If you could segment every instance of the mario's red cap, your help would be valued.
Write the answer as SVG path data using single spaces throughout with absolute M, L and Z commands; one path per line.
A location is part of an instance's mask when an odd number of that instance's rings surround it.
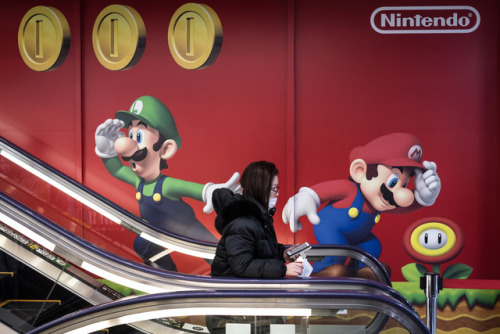
M 350 163 L 356 159 L 362 159 L 368 164 L 381 164 L 393 167 L 416 167 L 426 169 L 420 162 L 422 158 L 422 147 L 420 141 L 413 135 L 405 133 L 393 133 L 375 139 L 364 146 L 360 146 L 353 149 L 350 154 Z

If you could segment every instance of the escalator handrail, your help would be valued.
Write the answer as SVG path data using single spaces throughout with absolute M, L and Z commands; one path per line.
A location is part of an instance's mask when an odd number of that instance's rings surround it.
M 121 219 L 123 227 L 138 235 L 144 232 L 166 242 L 172 243 L 174 241 L 180 244 L 184 247 L 205 253 L 215 254 L 216 245 L 218 244 L 206 241 L 196 240 L 160 229 L 145 222 L 126 210 L 70 177 L 61 172 L 12 143 L 0 136 L 0 151 L 5 150 L 10 152 L 21 158 L 29 160 L 30 165 L 36 165 L 46 172 L 50 173 L 67 184 L 83 193 L 86 197 L 90 197 L 95 204 L 104 205 L 107 209 L 111 209 L 114 214 Z M 339 245 L 312 245 L 312 249 L 306 253 L 309 256 L 336 256 L 339 252 L 352 257 L 362 262 L 372 269 L 379 281 L 387 285 L 392 286 L 390 278 L 383 266 L 379 263 L 377 259 L 363 250 L 356 247 Z
M 54 252 L 77 266 L 81 264 L 79 257 L 87 257 L 83 260 L 100 265 L 105 265 L 106 269 L 135 278 L 152 285 L 157 284 L 164 286 L 171 284 L 181 290 L 232 289 L 322 289 L 357 288 L 361 290 L 375 291 L 390 296 L 412 308 L 411 304 L 396 291 L 387 285 L 382 283 L 369 280 L 352 278 L 314 277 L 302 279 L 261 279 L 223 278 L 186 274 L 159 269 L 129 260 L 107 251 L 68 231 L 37 212 L 30 209 L 0 191 L 0 210 L 5 210 L 5 204 L 8 204 L 26 215 L 21 221 L 28 227 L 35 229 L 37 233 L 42 233 L 44 237 L 54 241 L 57 247 Z
M 378 260 L 378 259 L 364 250 L 354 246 L 346 245 L 320 244 L 312 244 L 310 250 L 306 252 L 308 259 L 316 257 L 333 256 L 331 255 L 338 256 L 351 257 L 361 262 L 371 268 L 379 281 L 389 286 L 393 286 L 388 273 Z
M 264 305 L 266 299 L 270 299 L 268 304 L 276 308 L 293 308 L 362 309 L 384 314 L 395 319 L 408 329 L 410 333 L 429 333 L 429 330 L 417 314 L 400 302 L 380 294 L 356 291 L 334 290 L 313 291 L 307 290 L 288 291 L 280 290 L 265 291 L 245 290 L 236 291 L 197 291 L 151 294 L 127 299 L 122 299 L 81 310 L 52 321 L 32 330 L 27 334 L 60 333 L 73 329 L 69 326 L 94 322 L 99 317 L 99 321 L 111 319 L 111 315 L 125 316 L 136 313 L 140 310 L 146 311 L 153 310 L 167 310 L 173 303 L 176 309 L 189 308 L 191 303 L 211 307 L 217 307 L 224 301 L 224 307 L 236 308 L 242 304 L 246 307 L 251 301 L 260 305 Z M 370 333 L 378 333 L 386 323 L 370 323 L 378 328 L 366 329 Z M 299 304 L 303 299 L 305 305 Z

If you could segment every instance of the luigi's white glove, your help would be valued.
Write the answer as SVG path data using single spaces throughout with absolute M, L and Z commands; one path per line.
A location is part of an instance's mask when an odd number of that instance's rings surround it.
M 320 197 L 310 188 L 306 187 L 302 187 L 297 194 L 290 198 L 284 208 L 282 214 L 282 219 L 285 224 L 290 224 L 290 230 L 293 232 L 302 229 L 302 225 L 299 219 L 302 216 L 307 215 L 307 217 L 313 225 L 319 224 L 320 220 L 317 214 L 317 210 L 320 205 Z
M 416 176 L 415 177 L 415 188 L 414 193 L 416 201 L 420 204 L 424 206 L 429 206 L 433 205 L 437 198 L 441 189 L 441 182 L 436 171 L 437 170 L 437 166 L 434 162 L 424 161 L 423 166 L 428 169 L 424 172 L 419 168 L 415 169 Z
M 242 191 L 238 182 L 240 175 L 237 171 L 232 176 L 226 183 L 220 184 L 208 183 L 204 186 L 202 195 L 204 203 L 206 204 L 202 210 L 207 214 L 213 211 L 213 206 L 212 197 L 214 190 L 221 188 L 226 188 L 234 192 Z
M 126 135 L 119 130 L 124 126 L 124 122 L 120 120 L 116 119 L 108 119 L 103 123 L 98 126 L 95 133 L 95 141 L 96 143 L 95 152 L 99 157 L 104 158 L 111 158 L 118 155 L 116 151 L 115 152 L 114 144 L 117 139 Z

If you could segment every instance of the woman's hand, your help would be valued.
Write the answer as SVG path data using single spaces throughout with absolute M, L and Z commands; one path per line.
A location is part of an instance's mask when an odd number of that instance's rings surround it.
M 287 268 L 285 276 L 296 277 L 301 274 L 302 274 L 303 268 L 303 264 L 300 262 L 291 262 L 287 264 L 286 263 L 286 268 Z

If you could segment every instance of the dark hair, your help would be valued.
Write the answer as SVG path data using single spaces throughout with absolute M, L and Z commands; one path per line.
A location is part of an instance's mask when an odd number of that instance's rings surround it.
M 243 196 L 247 198 L 252 197 L 260 203 L 267 209 L 268 208 L 269 196 L 271 191 L 273 178 L 278 175 L 279 172 L 274 163 L 263 161 L 258 161 L 249 164 L 244 170 L 240 180 L 240 183 L 243 189 Z

